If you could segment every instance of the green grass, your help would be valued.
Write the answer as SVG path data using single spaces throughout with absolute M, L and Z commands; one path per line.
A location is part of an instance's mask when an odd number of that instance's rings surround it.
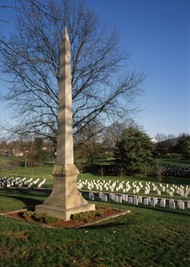
M 14 266 L 56 266 L 91 266 L 95 267 L 112 266 L 132 266 L 136 267 L 159 266 L 190 266 L 190 227 L 189 229 L 190 219 L 189 212 L 176 210 L 162 209 L 155 209 L 148 207 L 137 207 L 126 205 L 118 205 L 109 203 L 109 205 L 115 208 L 131 210 L 131 214 L 110 220 L 101 224 L 82 229 L 51 229 L 21 221 L 18 221 L 0 216 L 0 242 L 1 244 L 0 257 L 1 266 L 11 267 Z M 16 210 L 40 204 L 49 196 L 51 190 L 9 189 L 0 189 L 0 211 Z M 97 205 L 103 204 L 97 201 Z
M 43 190 L 21 189 L 0 189 L 0 212 L 14 211 L 15 210 L 21 209 L 40 204 L 42 204 L 45 199 L 49 196 L 50 192 L 50 190 Z
M 45 228 L 39 225 L 30 224 L 22 221 L 18 221 L 0 216 L 0 241 L 1 245 L 0 256 L 1 265 L 6 267 L 19 266 L 23 267 L 32 266 L 38 267 L 39 266 L 63 267 L 68 266 L 91 266 L 95 267 L 114 266 L 114 267 L 127 266 L 141 267 L 158 266 L 182 266 L 180 267 L 190 266 L 190 257 L 189 253 L 190 241 L 190 230 L 189 226 L 190 220 L 189 216 L 182 214 L 132 207 L 111 204 L 113 208 L 131 209 L 131 214 L 116 218 L 97 225 L 81 229 L 61 229 Z M 22 192 L 21 196 L 24 206 L 26 198 L 31 199 L 32 205 L 36 201 L 40 203 L 46 196 L 35 191 L 31 191 L 30 193 Z M 16 202 L 18 200 L 19 192 L 12 192 L 9 197 L 14 196 Z
M 90 266 L 97 267 L 111 266 L 116 267 L 126 267 L 130 266 L 137 267 L 176 267 L 181 267 L 190 266 L 190 221 L 189 210 L 184 211 L 145 207 L 140 206 L 138 207 L 127 205 L 108 204 L 115 208 L 126 209 L 131 209 L 131 214 L 116 218 L 100 224 L 82 229 L 61 229 L 45 228 L 41 226 L 0 216 L 0 242 L 1 246 L 0 253 L 0 266 L 10 267 L 15 266 L 25 267 L 30 266 L 64 267 L 81 266 L 86 267 Z M 4 189 L 0 188 L 0 212 L 11 211 L 41 204 L 50 194 L 50 190 L 18 189 Z M 41 178 L 47 178 L 46 187 L 52 187 L 53 181 L 51 173 L 53 168 L 52 165 L 46 164 L 43 166 L 32 168 L 18 168 L 14 170 L 9 170 L 7 176 L 15 176 Z M 117 179 L 133 181 L 157 181 L 155 177 L 150 177 L 146 180 L 133 177 L 114 177 L 116 176 L 102 177 L 86 173 L 79 175 L 79 179 L 107 179 L 113 180 Z M 189 179 L 168 177 L 163 179 L 164 183 L 189 184 Z M 5 176 L 4 171 L 0 171 L 0 176 Z
M 20 167 L 16 167 L 12 169 L 2 170 L 0 170 L 0 175 L 1 177 L 5 176 L 8 177 L 27 176 L 25 177 L 43 178 L 53 176 L 51 175 L 53 168 L 53 164 L 46 164 L 36 167 L 26 167 L 28 168 Z

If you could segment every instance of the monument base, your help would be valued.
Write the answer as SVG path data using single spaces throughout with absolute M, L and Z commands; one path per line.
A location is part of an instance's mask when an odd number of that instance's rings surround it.
M 37 205 L 34 210 L 39 213 L 45 213 L 49 216 L 56 217 L 65 220 L 69 220 L 71 215 L 71 214 L 83 212 L 93 210 L 95 210 L 95 204 L 89 204 L 82 196 L 79 191 L 77 187 L 77 177 L 79 172 L 74 164 L 69 164 L 71 165 L 67 165 L 61 166 L 56 164 L 53 171 L 54 180 L 54 184 L 52 192 L 45 202 L 41 205 Z

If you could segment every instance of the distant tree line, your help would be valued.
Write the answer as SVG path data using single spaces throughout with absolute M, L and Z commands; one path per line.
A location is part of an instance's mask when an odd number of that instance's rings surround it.
M 124 168 L 128 174 L 138 173 L 146 176 L 150 165 L 153 162 L 154 158 L 163 157 L 171 157 L 176 156 L 183 160 L 190 160 L 190 135 L 186 134 L 182 134 L 176 138 L 172 135 L 168 136 L 168 140 L 157 142 L 155 143 L 142 128 L 135 124 L 133 120 L 129 124 L 116 122 L 104 129 L 100 135 L 92 138 L 90 137 L 87 142 L 81 139 L 80 141 L 75 143 L 75 158 L 79 162 L 86 162 L 82 159 L 87 158 L 86 164 L 97 164 L 98 162 L 102 164 L 117 164 Z M 156 173 L 161 182 L 163 169 L 157 161 L 156 166 Z
M 97 135 L 93 135 L 93 131 L 98 131 L 99 124 L 93 123 L 89 124 L 88 131 L 85 131 L 75 137 L 74 151 L 76 164 L 82 168 L 83 165 L 106 164 L 118 165 L 122 168 L 129 174 L 135 174 L 147 175 L 149 166 L 154 158 L 167 156 L 172 157 L 177 154 L 181 159 L 190 160 L 190 135 L 186 134 L 183 134 L 176 138 L 169 139 L 155 143 L 148 135 L 145 131 L 131 120 L 129 123 L 122 123 L 116 122 L 107 127 L 105 127 L 103 131 Z M 56 154 L 56 145 L 52 142 L 48 142 L 39 137 L 36 137 L 30 140 L 20 140 L 9 142 L 1 141 L 0 146 L 1 154 L 6 151 L 6 156 L 8 151 L 16 158 L 24 162 L 26 166 L 43 163 L 47 157 L 53 161 L 54 161 Z M 157 162 L 157 173 L 160 178 L 163 170 L 162 169 Z
M 154 145 L 154 151 L 153 151 L 155 156 L 158 156 L 171 155 L 171 158 L 173 154 L 181 154 L 184 160 L 185 159 L 190 159 L 190 135 L 186 134 L 181 134 L 179 137 L 173 138 L 158 142 Z

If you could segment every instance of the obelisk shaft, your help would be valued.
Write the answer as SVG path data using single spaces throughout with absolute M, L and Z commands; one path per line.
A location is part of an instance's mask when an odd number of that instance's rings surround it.
M 72 100 L 71 69 L 71 62 L 70 47 L 70 43 L 67 31 L 65 27 L 63 39 L 61 45 L 60 61 L 59 84 L 59 100 L 58 123 L 58 127 L 57 150 L 57 165 L 62 165 L 73 164 L 73 146 L 72 123 Z
M 87 202 L 82 196 L 79 191 L 77 187 L 77 178 L 79 171 L 73 163 L 73 146 L 72 123 L 72 104 L 71 67 L 70 44 L 68 34 L 65 28 L 63 39 L 61 45 L 60 61 L 60 65 L 59 96 L 58 125 L 57 146 L 57 152 L 56 163 L 53 170 L 54 182 L 53 189 L 50 195 L 46 201 L 41 205 L 37 205 L 35 209 L 37 213 L 45 213 L 51 216 L 60 218 L 65 220 L 69 220 L 71 214 L 93 210 L 95 209 L 95 205 Z

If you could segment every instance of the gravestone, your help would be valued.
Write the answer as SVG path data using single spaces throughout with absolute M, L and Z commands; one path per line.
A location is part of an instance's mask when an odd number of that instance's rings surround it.
M 117 202 L 119 202 L 119 198 L 118 195 L 115 195 L 115 202 L 119 203 Z
M 149 199 L 148 198 L 144 198 L 144 203 L 143 201 L 144 205 L 148 205 L 149 203 Z
M 170 199 L 169 202 L 169 206 L 171 209 L 175 209 L 176 207 L 176 205 L 174 199 Z
M 122 197 L 123 196 L 118 196 L 118 203 L 122 204 L 122 199 L 123 201 Z
M 123 194 L 122 197 L 123 201 L 128 202 L 128 195 Z
M 161 207 L 165 207 L 166 205 L 166 199 L 161 199 L 160 201 L 160 205 Z
M 142 203 L 143 201 L 143 200 L 142 196 L 138 196 L 138 203 Z
M 157 198 L 153 198 L 154 199 L 151 199 L 150 204 L 153 208 L 154 207 L 156 206 L 158 201 L 157 202 Z
M 71 66 L 70 43 L 66 27 L 65 29 L 61 45 L 60 58 L 59 98 L 58 121 L 57 150 L 56 163 L 54 167 L 53 173 L 54 179 L 54 183 L 52 192 L 46 201 L 41 205 L 36 206 L 35 211 L 41 213 L 45 213 L 50 216 L 60 218 L 65 220 L 69 220 L 71 214 L 88 211 L 91 210 L 95 210 L 95 204 L 89 204 L 81 195 L 77 187 L 77 177 L 79 172 L 74 164 L 73 155 L 73 145 L 72 122 L 72 97 L 71 74 Z
M 139 197 L 135 196 L 134 195 L 133 200 L 134 205 L 138 205 L 138 198 Z
M 128 197 L 128 203 L 132 204 L 133 202 L 133 197 Z
M 181 200 L 179 200 L 178 199 L 177 204 L 179 208 L 179 209 L 183 209 L 184 211 L 185 207 L 185 203 Z
M 94 195 L 91 191 L 89 194 L 89 199 L 94 201 Z

